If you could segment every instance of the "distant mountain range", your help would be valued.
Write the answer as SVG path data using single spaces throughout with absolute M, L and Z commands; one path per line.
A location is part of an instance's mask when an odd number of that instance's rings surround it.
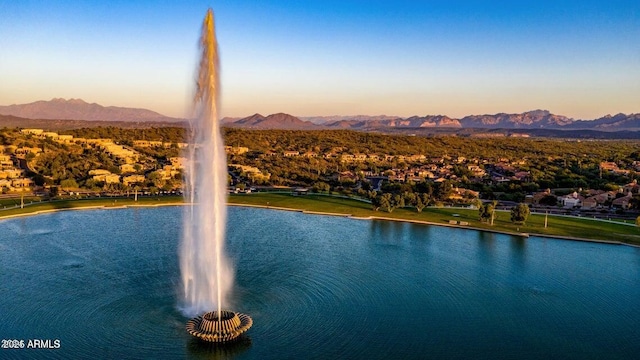
M 412 116 L 407 118 L 386 115 L 372 116 L 363 115 L 349 116 L 297 117 L 283 113 L 279 113 L 266 116 L 256 114 L 242 118 L 224 118 L 220 120 L 224 126 L 241 128 L 305 130 L 322 129 L 349 129 L 363 131 L 394 132 L 414 131 L 420 133 L 431 132 L 435 133 L 452 132 L 457 133 L 463 130 L 472 129 L 476 132 L 499 129 L 510 130 L 560 130 L 564 131 L 587 130 L 603 132 L 640 131 L 640 114 L 625 114 L 609 115 L 593 120 L 575 120 L 565 116 L 552 114 L 545 110 L 535 110 L 517 114 L 470 115 L 459 119 L 441 115 Z M 19 122 L 23 119 L 37 119 L 39 127 L 49 128 L 47 121 L 57 121 L 56 127 L 68 127 L 74 122 L 65 122 L 61 120 L 75 120 L 75 126 L 89 122 L 106 122 L 115 126 L 116 121 L 120 126 L 129 127 L 128 123 L 136 123 L 135 127 L 140 127 L 150 123 L 183 126 L 186 120 L 164 116 L 151 110 L 111 106 L 105 107 L 94 103 L 90 104 L 80 99 L 53 99 L 49 101 L 38 101 L 33 103 L 18 105 L 0 106 L 0 125 L 9 126 Z
M 263 129 L 347 129 L 367 131 L 380 131 L 402 129 L 504 129 L 510 130 L 517 129 L 590 130 L 605 131 L 640 130 L 640 114 L 618 114 L 614 116 L 609 115 L 595 120 L 575 120 L 565 116 L 552 114 L 545 110 L 535 110 L 519 114 L 470 115 L 460 119 L 451 118 L 444 115 L 413 116 L 407 118 L 388 116 L 368 116 L 360 115 L 351 117 L 347 116 L 315 117 L 298 118 L 290 115 L 281 113 L 267 116 L 257 114 L 244 118 L 226 118 L 222 120 L 226 126 L 233 127 Z
M 0 106 L 0 115 L 7 115 L 31 119 L 79 120 L 94 121 L 112 121 L 127 122 L 131 121 L 138 122 L 175 122 L 184 120 L 165 116 L 147 109 L 142 109 L 111 106 L 107 107 L 94 103 L 88 103 L 80 99 L 71 99 L 67 100 L 59 98 L 55 98 L 49 101 L 37 101 L 32 103 L 6 106 Z

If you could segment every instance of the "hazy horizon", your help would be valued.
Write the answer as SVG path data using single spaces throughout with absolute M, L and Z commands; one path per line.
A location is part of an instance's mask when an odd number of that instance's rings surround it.
M 606 2 L 594 1 L 546 1 L 507 3 L 490 1 L 412 2 L 311 1 L 302 3 L 272 0 L 258 3 L 243 1 L 194 2 L 187 4 L 144 2 L 43 2 L 15 3 L 0 0 L 0 46 L 3 50 L 0 67 L 2 105 L 22 104 L 55 98 L 79 98 L 99 105 L 144 108 L 172 117 L 187 117 L 191 107 L 199 27 L 208 6 L 213 6 L 221 52 L 223 117 L 243 117 L 256 113 L 264 115 L 281 112 L 301 117 L 365 115 L 378 116 L 446 115 L 455 118 L 478 114 L 519 113 L 540 109 L 571 118 L 589 120 L 616 113 L 640 113 L 640 64 L 640 3 L 629 1 Z

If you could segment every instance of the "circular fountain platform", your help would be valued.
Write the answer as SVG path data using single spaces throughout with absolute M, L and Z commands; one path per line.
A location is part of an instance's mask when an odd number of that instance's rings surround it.
M 219 315 L 217 311 L 208 312 L 200 316 L 193 318 L 187 322 L 186 329 L 190 334 L 202 340 L 210 342 L 227 342 L 235 339 L 250 328 L 253 323 L 252 319 L 248 315 L 225 310 L 222 310 Z

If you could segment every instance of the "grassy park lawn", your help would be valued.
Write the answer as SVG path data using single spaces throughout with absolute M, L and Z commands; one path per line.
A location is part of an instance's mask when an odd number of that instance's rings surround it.
M 462 221 L 470 223 L 466 227 L 513 233 L 523 233 L 556 236 L 609 241 L 616 241 L 640 245 L 640 228 L 635 226 L 576 217 L 548 216 L 548 227 L 544 228 L 545 215 L 531 214 L 524 225 L 513 224 L 510 220 L 510 213 L 506 211 L 497 211 L 493 226 L 478 221 L 478 210 L 455 208 L 426 208 L 419 214 L 414 208 L 396 209 L 390 213 L 382 211 L 373 211 L 370 204 L 355 200 L 318 195 L 292 196 L 288 194 L 266 193 L 233 195 L 229 198 L 229 203 L 241 205 L 254 205 L 287 208 L 318 212 L 348 214 L 360 217 L 382 217 L 401 220 L 422 221 L 442 225 L 448 225 L 450 220 Z
M 137 203 L 131 195 L 131 197 L 103 198 L 67 199 L 48 201 L 39 201 L 39 199 L 30 200 L 24 199 L 25 208 L 14 207 L 20 204 L 19 198 L 17 204 L 11 203 L 12 208 L 0 209 L 0 218 L 8 216 L 33 213 L 42 211 L 46 211 L 66 209 L 94 207 L 111 207 L 134 206 L 132 205 L 143 206 L 164 205 L 172 203 L 179 203 L 183 201 L 182 196 L 165 196 L 159 197 L 151 196 L 139 197 Z
M 532 235 L 541 235 L 621 242 L 640 245 L 640 229 L 634 225 L 594 220 L 586 218 L 559 216 L 548 216 L 548 228 L 544 227 L 545 215 L 531 214 L 524 225 L 513 224 L 510 220 L 510 213 L 506 211 L 497 211 L 493 226 L 478 221 L 478 211 L 473 209 L 457 208 L 425 208 L 420 214 L 413 208 L 396 209 L 390 213 L 383 211 L 373 211 L 369 203 L 357 200 L 323 195 L 315 195 L 293 196 L 288 193 L 253 193 L 251 194 L 231 194 L 228 202 L 237 205 L 248 205 L 348 215 L 359 217 L 378 217 L 396 220 L 404 220 L 425 222 L 441 225 L 448 225 L 451 220 L 468 223 L 465 227 L 512 233 L 526 233 Z M 0 218 L 8 216 L 54 210 L 93 207 L 154 206 L 173 204 L 184 202 L 181 196 L 145 196 L 138 198 L 137 203 L 132 197 L 76 199 L 69 199 L 41 202 L 36 198 L 25 198 L 23 209 L 19 208 L 19 198 L 17 203 L 13 200 L 6 204 L 0 203 Z

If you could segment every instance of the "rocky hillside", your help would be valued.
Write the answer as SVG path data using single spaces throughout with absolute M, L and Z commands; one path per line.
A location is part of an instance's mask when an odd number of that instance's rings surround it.
M 498 128 L 513 129 L 526 128 L 530 129 L 537 128 L 560 128 L 572 124 L 574 120 L 564 116 L 551 114 L 548 110 L 536 110 L 518 114 L 509 114 L 501 113 L 493 115 L 473 115 L 464 117 L 460 121 L 462 127 L 471 128 Z

